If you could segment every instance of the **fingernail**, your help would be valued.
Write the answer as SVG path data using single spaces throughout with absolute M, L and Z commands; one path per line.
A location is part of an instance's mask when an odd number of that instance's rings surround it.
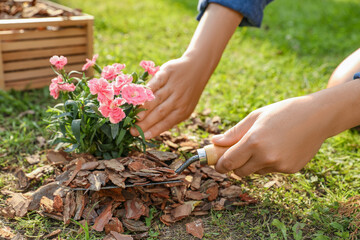
M 151 133 L 150 132 L 146 132 L 144 133 L 145 139 L 150 139 L 151 137 Z
M 212 138 L 212 140 L 219 141 L 223 139 L 224 138 L 224 134 L 220 134 L 218 135 L 214 135 Z

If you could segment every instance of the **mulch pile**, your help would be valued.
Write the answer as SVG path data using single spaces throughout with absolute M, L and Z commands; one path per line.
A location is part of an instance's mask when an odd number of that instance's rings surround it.
M 67 11 L 62 9 L 58 9 L 36 0 L 0 0 L 0 19 L 14 19 L 25 18 L 54 17 L 63 16 L 65 17 L 81 15 L 81 11 L 77 9 L 72 11 Z
M 2 194 L 10 196 L 6 201 L 6 207 L 1 209 L 0 213 L 7 218 L 22 217 L 26 215 L 28 211 L 36 210 L 40 215 L 61 221 L 68 225 L 74 219 L 83 225 L 87 222 L 95 231 L 106 231 L 106 239 L 141 239 L 147 237 L 150 224 L 145 224 L 150 215 L 150 208 L 157 208 L 156 213 L 151 218 L 159 218 L 165 225 L 170 225 L 189 216 L 197 216 L 208 215 L 210 210 L 234 209 L 238 206 L 253 204 L 258 202 L 242 191 L 241 187 L 235 185 L 231 175 L 220 174 L 209 166 L 200 167 L 199 163 L 194 163 L 180 174 L 173 172 L 184 162 L 175 152 L 163 152 L 155 150 L 149 150 L 145 153 L 132 153 L 127 157 L 108 160 L 100 160 L 91 155 L 81 154 L 67 154 L 50 150 L 46 153 L 48 164 L 26 174 L 21 169 L 16 172 L 19 188 L 23 189 L 23 193 L 19 193 L 3 190 Z M 166 132 L 158 138 L 175 150 L 181 148 L 187 152 L 194 152 L 200 145 L 183 136 L 173 138 L 170 133 Z M 186 225 L 187 232 L 198 238 L 202 238 L 204 233 L 203 220 L 199 219 Z M 53 173 L 40 188 L 31 192 L 26 192 L 30 185 L 41 180 L 48 173 Z M 148 186 L 140 186 L 149 183 L 168 181 L 178 180 L 180 182 Z M 124 235 L 124 230 L 129 230 L 134 235 Z M 119 188 L 105 189 L 101 188 L 114 185 Z M 74 190 L 74 188 L 84 188 L 88 190 Z M 60 232 L 53 233 L 52 237 Z M 135 187 L 125 187 L 131 185 Z

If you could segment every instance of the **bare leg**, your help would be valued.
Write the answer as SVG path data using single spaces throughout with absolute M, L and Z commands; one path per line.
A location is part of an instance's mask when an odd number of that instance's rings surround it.
M 327 88 L 335 86 L 352 80 L 355 73 L 360 72 L 360 48 L 354 52 L 341 62 L 338 66 L 334 71 L 331 76 L 328 83 Z

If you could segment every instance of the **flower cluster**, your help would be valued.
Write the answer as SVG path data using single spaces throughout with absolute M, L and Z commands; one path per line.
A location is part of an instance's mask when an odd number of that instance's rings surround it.
M 129 129 L 136 126 L 141 133 L 141 129 L 136 124 L 137 113 L 143 110 L 143 104 L 155 98 L 153 92 L 143 84 L 148 76 L 153 76 L 158 72 L 160 67 L 155 65 L 153 61 L 141 61 L 140 64 L 144 71 L 139 77 L 137 73 L 127 74 L 124 71 L 127 65 L 118 63 L 106 66 L 102 70 L 96 62 L 99 55 L 95 54 L 92 59 L 86 59 L 86 63 L 82 66 L 82 72 L 72 71 L 67 74 L 64 68 L 68 62 L 66 57 L 62 56 L 54 56 L 50 58 L 50 63 L 54 66 L 53 70 L 58 75 L 52 79 L 49 88 L 50 94 L 55 100 L 61 96 L 65 103 L 60 105 L 62 109 L 52 108 L 48 111 L 53 114 L 51 124 L 58 132 L 54 138 L 54 142 L 72 146 L 70 150 L 78 149 L 78 152 L 96 152 L 107 153 L 111 152 L 110 157 L 117 156 L 137 139 L 131 135 Z M 100 74 L 96 77 L 88 79 L 85 75 L 85 71 L 92 67 Z

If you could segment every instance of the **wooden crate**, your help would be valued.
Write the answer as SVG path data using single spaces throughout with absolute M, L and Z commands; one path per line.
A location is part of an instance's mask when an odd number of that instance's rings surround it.
M 86 57 L 91 59 L 93 52 L 93 17 L 84 13 L 80 16 L 20 19 L 0 20 L 0 89 L 8 90 L 13 89 L 20 90 L 45 87 L 49 85 L 51 79 L 56 76 L 50 67 L 49 58 L 54 55 L 62 55 L 68 57 L 68 63 L 65 67 L 67 71 L 74 70 L 80 71 L 85 62 Z M 40 1 L 58 8 L 68 11 L 72 10 L 61 5 L 46 1 Z M 92 75 L 92 72 L 87 73 Z

